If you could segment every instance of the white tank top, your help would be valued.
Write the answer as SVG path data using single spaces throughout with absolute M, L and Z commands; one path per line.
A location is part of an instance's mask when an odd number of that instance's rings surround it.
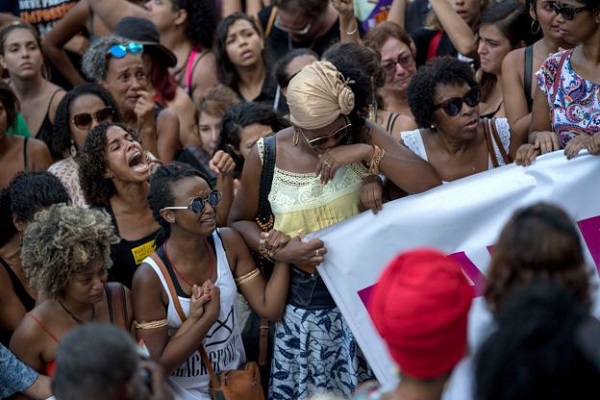
M 240 333 L 242 328 L 238 325 L 237 308 L 237 288 L 219 235 L 216 230 L 212 235 L 214 240 L 217 259 L 217 279 L 215 284 L 220 290 L 220 313 L 217 321 L 208 331 L 203 341 L 204 345 L 216 374 L 223 370 L 235 369 L 245 362 L 245 354 Z M 187 400 L 210 399 L 209 390 L 210 375 L 203 364 L 199 352 L 195 351 L 189 358 L 170 375 L 168 379 L 176 400 Z M 153 268 L 160 279 L 161 283 L 169 298 L 167 317 L 169 336 L 173 335 L 182 324 L 181 320 L 173 304 L 173 300 L 165 279 L 155 261 L 149 257 L 143 261 Z M 188 316 L 190 304 L 190 298 L 178 296 L 183 312 Z

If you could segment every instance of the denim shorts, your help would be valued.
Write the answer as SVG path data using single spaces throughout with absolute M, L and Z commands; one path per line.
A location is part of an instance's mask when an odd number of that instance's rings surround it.
M 288 304 L 305 309 L 328 309 L 337 307 L 324 282 L 318 273 L 308 273 L 293 267 L 291 270 L 291 283 L 288 295 Z

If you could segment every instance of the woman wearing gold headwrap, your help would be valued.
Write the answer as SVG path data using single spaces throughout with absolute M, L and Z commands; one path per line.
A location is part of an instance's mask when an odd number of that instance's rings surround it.
M 274 229 L 262 236 L 255 222 L 259 207 L 259 191 L 264 143 L 262 138 L 246 158 L 239 191 L 230 214 L 231 225 L 242 233 L 249 247 L 276 260 L 293 264 L 290 293 L 283 318 L 276 326 L 269 398 L 305 399 L 317 393 L 328 392 L 349 397 L 358 383 L 370 377 L 370 371 L 349 328 L 315 268 L 321 261 L 328 250 L 320 239 L 301 241 L 301 235 L 325 228 L 361 212 L 360 190 L 364 179 L 377 179 L 376 174 L 383 173 L 401 188 L 410 193 L 421 192 L 441 183 L 432 168 L 394 140 L 383 128 L 365 119 L 371 94 L 370 79 L 361 72 L 360 65 L 340 63 L 336 67 L 328 62 L 316 62 L 306 67 L 289 82 L 287 98 L 293 127 L 278 132 L 276 136 L 276 159 L 271 189 L 268 198 L 275 218 Z

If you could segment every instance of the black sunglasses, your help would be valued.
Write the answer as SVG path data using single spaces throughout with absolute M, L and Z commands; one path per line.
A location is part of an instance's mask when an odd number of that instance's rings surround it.
M 554 10 L 557 15 L 560 14 L 566 21 L 570 21 L 574 19 L 577 14 L 583 11 L 591 9 L 587 6 L 576 8 L 572 7 L 564 6 L 559 3 L 555 3 L 551 6 L 553 6 Z
M 212 190 L 206 198 L 197 197 L 192 200 L 188 206 L 174 206 L 164 207 L 163 210 L 190 210 L 197 214 L 202 214 L 205 208 L 206 203 L 210 204 L 212 207 L 216 207 L 220 203 L 221 197 L 221 193 L 217 190 Z
M 72 120 L 75 126 L 79 129 L 84 130 L 88 130 L 91 126 L 94 119 L 98 123 L 105 122 L 112 119 L 114 115 L 114 112 L 112 108 L 108 106 L 98 110 L 95 114 L 83 113 L 77 114 L 73 116 Z
M 469 106 L 469 107 L 473 107 L 479 104 L 481 100 L 481 93 L 479 87 L 474 87 L 469 90 L 463 97 L 453 97 L 448 99 L 441 103 L 434 106 L 434 110 L 441 108 L 448 116 L 452 117 L 458 115 L 461 111 L 463 106 L 463 102 Z

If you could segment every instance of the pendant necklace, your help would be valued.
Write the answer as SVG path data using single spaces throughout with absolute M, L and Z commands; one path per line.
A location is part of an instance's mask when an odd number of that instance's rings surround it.
M 67 308 L 59 298 L 58 302 L 65 312 L 74 320 L 79 324 L 83 324 L 84 322 Z M 95 320 L 95 305 L 91 305 L 92 309 L 92 316 L 90 321 L 88 322 L 91 322 Z

